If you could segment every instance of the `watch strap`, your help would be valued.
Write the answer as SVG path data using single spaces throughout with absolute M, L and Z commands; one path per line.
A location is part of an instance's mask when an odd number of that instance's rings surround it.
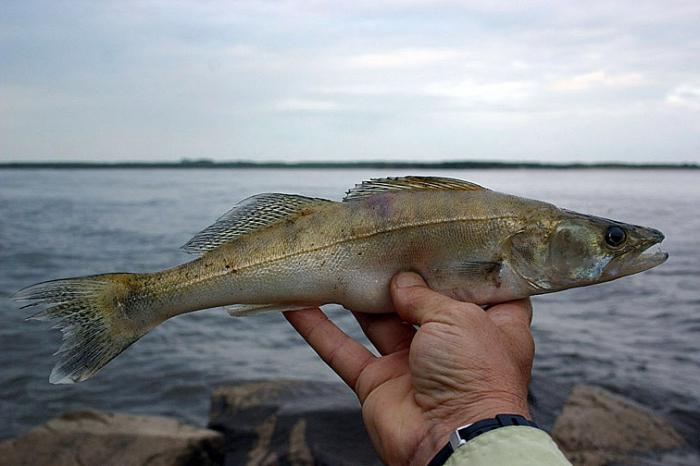
M 470 440 L 482 434 L 501 427 L 512 426 L 526 426 L 538 428 L 537 424 L 520 415 L 512 414 L 500 414 L 492 418 L 481 420 L 457 429 L 450 436 L 449 441 L 432 459 L 428 466 L 442 466 L 449 458 L 456 449 Z

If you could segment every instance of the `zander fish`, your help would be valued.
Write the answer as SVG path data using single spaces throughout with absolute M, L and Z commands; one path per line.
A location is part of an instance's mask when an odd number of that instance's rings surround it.
M 352 188 L 341 202 L 288 194 L 259 194 L 243 201 L 183 246 L 186 251 L 198 253 L 201 257 L 176 267 L 153 273 L 115 273 L 43 282 L 20 291 L 14 297 L 42 310 L 31 319 L 54 321 L 63 333 L 63 343 L 57 354 L 59 359 L 50 376 L 51 383 L 71 383 L 86 380 L 151 329 L 167 319 L 183 313 L 226 305 L 234 316 L 268 311 L 291 310 L 334 303 L 359 312 L 380 313 L 393 311 L 388 284 L 398 271 L 414 271 L 422 275 L 432 289 L 456 299 L 484 305 L 603 282 L 646 270 L 665 262 L 667 253 L 646 251 L 665 237 L 657 230 L 573 212 L 546 203 L 496 192 L 458 179 L 423 177 L 372 179 Z

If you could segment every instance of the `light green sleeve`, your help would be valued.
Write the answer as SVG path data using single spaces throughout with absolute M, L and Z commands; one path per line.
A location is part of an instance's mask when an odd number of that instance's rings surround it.
M 457 449 L 446 462 L 444 466 L 487 466 L 502 465 L 525 466 L 572 466 L 548 434 L 540 429 L 524 426 L 506 426 L 480 435 Z

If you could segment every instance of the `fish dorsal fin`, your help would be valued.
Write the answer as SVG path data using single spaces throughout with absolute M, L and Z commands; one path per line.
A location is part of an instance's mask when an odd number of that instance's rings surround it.
M 307 197 L 298 195 L 274 193 L 265 193 L 250 197 L 240 202 L 210 226 L 200 232 L 196 235 L 181 248 L 190 253 L 203 253 L 214 249 L 228 242 L 245 235 L 268 227 L 280 221 L 296 217 L 312 206 L 332 202 L 325 199 Z
M 440 190 L 450 190 L 471 191 L 486 190 L 486 188 L 473 183 L 457 179 L 440 177 L 431 177 L 408 176 L 404 177 L 393 177 L 372 179 L 361 183 L 348 191 L 343 201 L 351 201 L 368 197 L 374 195 L 394 191 L 417 191 Z

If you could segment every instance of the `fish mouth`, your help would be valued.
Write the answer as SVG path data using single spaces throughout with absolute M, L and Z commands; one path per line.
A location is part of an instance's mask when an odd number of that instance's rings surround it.
M 664 236 L 659 230 L 648 229 L 646 237 L 635 249 L 619 256 L 611 261 L 604 271 L 605 275 L 611 279 L 634 274 L 648 270 L 665 262 L 670 255 L 662 249 L 660 243 L 664 240 Z
M 651 246 L 645 250 L 636 254 L 636 257 L 632 257 L 630 263 L 627 263 L 625 269 L 630 270 L 625 275 L 641 272 L 657 266 L 665 262 L 668 258 L 669 254 L 661 249 L 660 245 L 658 245 L 653 251 L 649 249 Z

